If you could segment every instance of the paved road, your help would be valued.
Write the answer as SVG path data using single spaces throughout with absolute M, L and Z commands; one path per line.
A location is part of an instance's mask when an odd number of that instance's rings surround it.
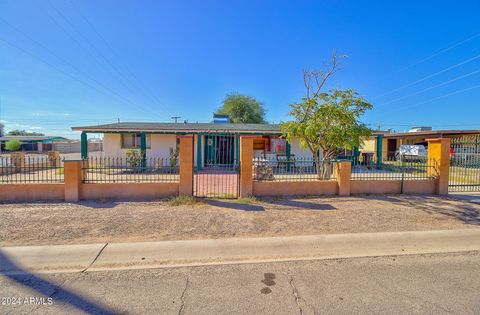
M 325 260 L 174 268 L 33 275 L 0 275 L 0 296 L 6 297 L 37 297 L 52 297 L 53 305 L 1 306 L 1 313 L 82 313 L 185 314 L 282 314 L 397 313 L 410 314 L 414 313 L 431 314 L 446 313 L 471 314 L 480 313 L 480 252 L 469 253 Z

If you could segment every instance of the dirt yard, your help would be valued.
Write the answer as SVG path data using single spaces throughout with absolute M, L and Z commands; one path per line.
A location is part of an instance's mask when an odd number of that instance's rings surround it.
M 12 204 L 0 204 L 0 246 L 47 244 L 61 244 L 192 239 L 273 236 L 392 231 L 471 228 L 480 227 L 480 205 L 463 201 L 433 197 L 403 196 L 363 196 L 362 197 L 336 198 L 266 199 L 255 201 L 237 201 L 207 200 L 188 206 L 172 206 L 168 201 L 146 202 L 82 202 L 78 204 L 56 203 Z

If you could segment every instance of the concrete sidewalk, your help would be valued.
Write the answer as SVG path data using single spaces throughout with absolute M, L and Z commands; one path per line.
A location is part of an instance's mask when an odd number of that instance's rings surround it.
M 43 246 L 7 247 L 0 248 L 0 272 L 11 273 L 27 271 L 46 272 L 77 272 L 103 270 L 135 269 L 180 266 L 246 263 L 280 261 L 359 257 L 438 253 L 470 251 L 480 250 L 480 228 L 471 229 L 431 231 L 369 233 L 260 238 L 247 238 L 150 242 Z

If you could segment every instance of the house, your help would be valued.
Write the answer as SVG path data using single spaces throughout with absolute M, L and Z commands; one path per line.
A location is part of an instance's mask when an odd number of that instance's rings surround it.
M 390 160 L 395 158 L 395 154 L 399 149 L 400 145 L 414 145 L 416 144 L 427 145 L 427 139 L 438 138 L 460 138 L 472 136 L 480 136 L 480 130 L 434 130 L 430 127 L 414 127 L 406 132 L 390 132 L 386 131 L 376 132 L 370 138 L 365 140 L 363 145 L 360 149 L 360 154 L 367 154 L 374 153 L 377 157 L 381 157 L 382 160 Z
M 103 145 L 104 155 L 110 157 L 125 157 L 128 149 L 145 149 L 147 158 L 168 158 L 170 149 L 174 150 L 179 143 L 178 136 L 185 135 L 194 135 L 194 142 L 195 166 L 203 167 L 210 165 L 230 165 L 237 164 L 239 160 L 239 137 L 244 135 L 257 136 L 254 140 L 254 156 L 271 159 L 289 156 L 293 158 L 312 158 L 312 153 L 307 149 L 302 148 L 299 141 L 295 139 L 290 144 L 284 139 L 278 124 L 246 124 L 230 123 L 217 116 L 213 123 L 190 123 L 186 122 L 170 123 L 160 122 L 156 123 L 144 122 L 122 122 L 100 125 L 77 127 L 72 127 L 73 131 L 81 131 L 82 151 L 82 157 L 86 158 L 88 153 L 86 148 L 87 134 L 103 134 Z
M 41 153 L 51 151 L 53 143 L 57 141 L 66 141 L 67 139 L 63 137 L 57 136 L 4 136 L 0 138 L 0 151 L 5 151 L 5 143 L 12 140 L 17 140 L 21 142 L 21 146 L 20 150 L 22 151 L 37 152 Z

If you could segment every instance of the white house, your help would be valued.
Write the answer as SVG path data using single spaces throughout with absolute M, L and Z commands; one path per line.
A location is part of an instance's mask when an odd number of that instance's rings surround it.
M 216 120 L 212 123 L 167 123 L 123 122 L 100 125 L 77 127 L 73 127 L 72 130 L 82 132 L 82 143 L 86 143 L 88 133 L 103 133 L 104 153 L 105 157 L 124 157 L 129 149 L 142 149 L 142 139 L 147 158 L 169 158 L 170 148 L 176 148 L 179 142 L 177 138 L 181 135 L 192 134 L 194 138 L 195 166 L 203 167 L 213 164 L 222 164 L 227 165 L 236 164 L 239 159 L 239 137 L 243 135 L 253 135 L 258 137 L 254 141 L 254 156 L 272 159 L 290 156 L 294 158 L 313 158 L 312 153 L 307 149 L 301 148 L 299 141 L 294 139 L 291 143 L 287 143 L 280 130 L 280 126 L 276 124 L 243 124 L 231 123 Z M 82 158 L 88 157 L 86 145 L 82 145 Z

